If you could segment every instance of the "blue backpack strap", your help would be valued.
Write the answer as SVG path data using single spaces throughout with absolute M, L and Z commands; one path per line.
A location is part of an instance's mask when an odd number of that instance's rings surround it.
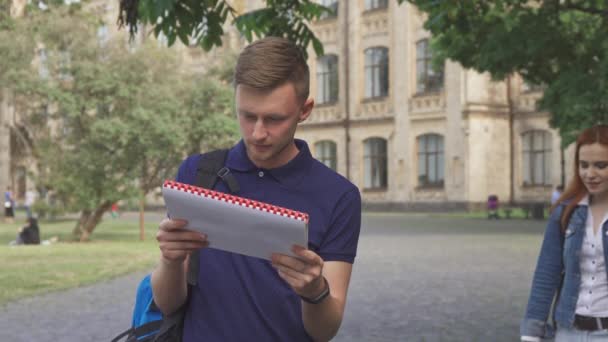
M 134 310 L 133 309 L 132 327 L 138 327 L 150 321 L 162 320 L 162 315 L 154 303 L 153 298 L 153 294 L 151 284 L 151 275 L 147 274 L 141 281 L 138 287 Z

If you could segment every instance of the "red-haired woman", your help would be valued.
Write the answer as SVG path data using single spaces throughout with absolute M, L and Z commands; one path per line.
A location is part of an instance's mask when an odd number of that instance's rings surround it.
M 608 257 L 608 125 L 597 125 L 582 132 L 577 138 L 575 157 L 575 175 L 553 208 L 545 234 L 533 279 L 532 287 L 524 319 L 520 329 L 522 341 L 538 341 L 554 334 L 552 330 L 546 323 L 554 297 L 557 296 L 553 319 L 557 324 L 556 342 L 589 341 L 608 341 L 608 279 L 607 275 Z

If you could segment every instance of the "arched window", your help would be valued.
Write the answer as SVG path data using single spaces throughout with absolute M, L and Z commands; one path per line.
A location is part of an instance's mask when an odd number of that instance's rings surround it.
M 365 0 L 364 9 L 366 10 L 370 10 L 382 8 L 386 8 L 388 5 L 388 0 Z
M 382 138 L 369 138 L 364 141 L 364 187 L 367 189 L 383 189 L 387 188 L 387 141 Z
M 444 83 L 444 72 L 443 67 L 438 69 L 433 67 L 432 62 L 432 53 L 430 49 L 428 39 L 420 40 L 416 45 L 416 57 L 417 65 L 416 69 L 417 73 L 417 92 L 420 93 L 440 91 L 443 87 Z
M 522 157 L 523 185 L 551 185 L 551 148 L 552 138 L 550 132 L 541 130 L 532 130 L 522 134 Z
M 444 186 L 444 140 L 443 136 L 436 134 L 425 134 L 417 138 L 418 154 L 418 182 L 419 186 Z
M 338 100 L 339 81 L 338 80 L 338 57 L 335 55 L 327 55 L 318 58 L 317 63 L 317 96 L 316 100 L 318 104 L 332 103 Z
M 328 140 L 323 140 L 325 141 L 320 141 L 315 144 L 315 155 L 316 159 L 317 159 L 328 167 L 335 171 L 337 170 L 337 162 L 336 143 L 332 141 Z
M 320 18 L 320 19 L 333 18 L 337 16 L 338 14 L 338 0 L 320 0 L 319 3 L 324 6 L 327 7 L 332 10 L 332 13 L 330 13 L 324 12 Z
M 365 50 L 365 97 L 368 98 L 383 97 L 388 96 L 389 84 L 389 64 L 388 49 L 383 47 L 373 47 Z

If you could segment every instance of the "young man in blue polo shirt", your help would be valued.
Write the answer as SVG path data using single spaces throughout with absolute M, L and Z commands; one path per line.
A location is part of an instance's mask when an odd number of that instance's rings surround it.
M 310 218 L 308 246 L 294 246 L 293 251 L 299 258 L 276 254 L 272 255 L 272 262 L 204 247 L 214 243 L 203 234 L 183 229 L 185 222 L 167 219 L 161 221 L 157 238 L 162 255 L 159 265 L 151 276 L 155 302 L 166 315 L 175 312 L 187 299 L 187 255 L 200 248 L 198 283 L 190 297 L 184 323 L 183 341 L 327 341 L 335 336 L 342 321 L 350 278 L 360 232 L 361 204 L 359 191 L 354 185 L 312 157 L 306 142 L 294 138 L 297 125 L 307 119 L 314 107 L 314 100 L 309 99 L 309 72 L 307 64 L 296 46 L 283 38 L 265 38 L 246 47 L 239 57 L 235 72 L 235 99 L 242 140 L 229 151 L 226 165 L 239 183 L 241 196 L 308 213 Z M 185 159 L 178 172 L 177 181 L 195 184 L 199 155 Z M 220 181 L 215 190 L 227 192 L 227 185 Z

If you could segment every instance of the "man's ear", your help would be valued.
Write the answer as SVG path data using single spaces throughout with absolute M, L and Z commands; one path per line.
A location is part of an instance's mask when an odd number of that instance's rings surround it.
M 303 106 L 298 119 L 298 123 L 305 122 L 303 121 L 307 120 L 311 113 L 314 107 L 314 99 L 310 98 L 305 101 L 305 102 Z

